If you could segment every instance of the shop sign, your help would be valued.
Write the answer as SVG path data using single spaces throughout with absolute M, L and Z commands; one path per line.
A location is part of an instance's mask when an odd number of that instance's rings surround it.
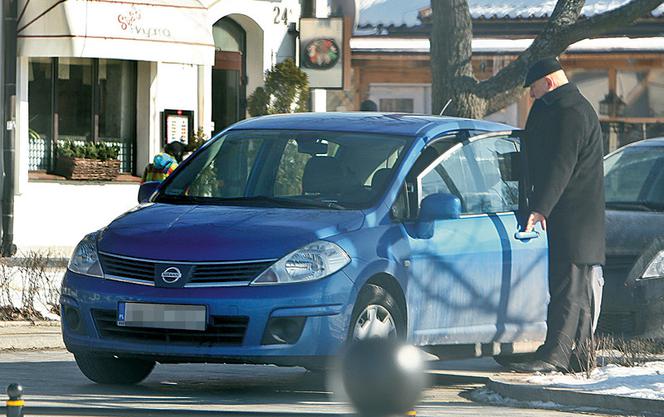
M 117 20 L 122 31 L 126 31 L 133 35 L 148 38 L 158 37 L 159 38 L 172 38 L 171 30 L 166 27 L 150 26 L 142 19 L 143 17 L 142 13 L 135 7 L 131 7 L 127 12 L 118 14 Z
M 300 23 L 300 67 L 308 76 L 310 88 L 340 89 L 344 86 L 345 60 L 344 54 L 346 46 L 344 36 L 344 18 L 327 18 L 323 19 L 313 18 L 301 18 Z
M 162 119 L 163 145 L 178 141 L 184 144 L 188 144 L 190 138 L 193 133 L 193 118 L 194 112 L 190 110 L 181 110 L 165 109 L 163 113 Z

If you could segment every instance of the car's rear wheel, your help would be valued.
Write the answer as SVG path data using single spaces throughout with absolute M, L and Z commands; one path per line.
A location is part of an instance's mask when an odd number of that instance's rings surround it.
M 118 385 L 131 385 L 136 384 L 144 380 L 151 372 L 155 366 L 155 362 L 146 360 L 125 358 L 119 358 L 112 356 L 106 356 L 87 354 L 75 354 L 75 359 L 78 366 L 81 371 L 86 377 L 94 382 L 101 384 Z
M 362 289 L 354 308 L 349 331 L 349 341 L 362 340 L 375 337 L 382 338 L 405 338 L 405 322 L 402 310 L 392 295 L 382 287 L 373 284 L 369 284 Z

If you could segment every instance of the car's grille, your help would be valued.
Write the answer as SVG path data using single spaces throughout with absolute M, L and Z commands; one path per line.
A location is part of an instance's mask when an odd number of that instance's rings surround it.
M 205 283 L 249 281 L 256 277 L 271 265 L 272 261 L 266 262 L 242 263 L 210 264 L 196 265 L 189 283 Z
M 629 273 L 637 260 L 637 256 L 633 255 L 612 255 L 606 257 L 606 263 L 603 269 L 605 277 L 621 277 L 624 282 L 625 278 L 626 280 Z
M 154 283 L 155 266 L 153 262 L 117 257 L 104 254 L 100 254 L 100 262 L 105 275 L 115 277 L 128 278 L 146 283 Z
M 247 284 L 270 266 L 275 260 L 261 260 L 257 261 L 244 261 L 194 264 L 191 277 L 185 287 L 195 287 L 233 285 Z M 163 264 L 168 262 L 136 259 L 100 253 L 100 261 L 106 278 L 113 279 L 118 279 L 145 285 L 154 285 L 155 263 Z
M 599 318 L 596 331 L 597 334 L 603 334 L 615 336 L 632 336 L 636 331 L 635 324 L 635 314 L 632 312 L 612 312 L 602 311 Z
M 100 338 L 105 339 L 110 339 L 143 342 L 157 342 L 181 344 L 214 345 L 241 345 L 247 329 L 249 318 L 245 316 L 211 316 L 206 331 L 180 330 L 117 326 L 117 312 L 113 310 L 91 310 Z

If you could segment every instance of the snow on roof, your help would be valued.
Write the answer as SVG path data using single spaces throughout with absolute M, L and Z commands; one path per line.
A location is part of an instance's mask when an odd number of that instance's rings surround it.
M 618 37 L 614 38 L 608 38 L 586 39 L 573 44 L 567 48 L 567 52 L 575 53 L 610 52 L 664 52 L 664 38 L 660 37 L 639 38 Z M 429 53 L 430 47 L 428 38 L 396 38 L 374 37 L 353 37 L 350 42 L 351 50 L 355 53 L 377 52 L 382 53 Z M 528 48 L 533 40 L 529 39 L 501 39 L 479 38 L 472 40 L 473 53 L 519 53 Z
M 422 9 L 430 7 L 430 0 L 359 0 L 359 26 L 375 26 L 379 24 L 384 26 L 397 25 L 416 26 L 420 24 L 417 13 Z M 557 0 L 468 0 L 472 18 L 546 18 L 554 9 Z M 612 10 L 629 2 L 631 0 L 586 0 L 582 13 L 583 16 L 590 16 Z M 653 16 L 662 16 L 664 12 L 664 4 L 653 11 Z

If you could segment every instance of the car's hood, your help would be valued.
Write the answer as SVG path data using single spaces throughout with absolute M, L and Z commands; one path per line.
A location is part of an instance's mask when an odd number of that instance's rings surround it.
M 606 231 L 607 255 L 638 255 L 653 242 L 656 238 L 664 236 L 664 212 L 631 211 L 615 210 L 606 210 Z
M 212 261 L 266 259 L 276 259 L 310 242 L 345 232 L 356 230 L 362 226 L 364 214 L 360 211 L 294 209 L 228 206 L 152 204 L 135 208 L 116 219 L 101 234 L 98 244 L 99 251 L 139 258 L 178 261 Z

